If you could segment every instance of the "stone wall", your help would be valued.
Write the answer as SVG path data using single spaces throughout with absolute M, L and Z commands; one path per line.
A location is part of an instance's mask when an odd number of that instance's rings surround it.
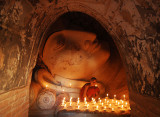
M 20 89 L 16 89 L 0 95 L 0 117 L 28 117 L 29 100 L 29 87 L 27 86 L 28 87 L 24 87 Z
M 33 69 L 37 56 L 39 47 L 42 40 L 45 32 L 50 25 L 61 15 L 66 12 L 73 11 L 77 11 L 85 13 L 93 17 L 102 24 L 112 37 L 118 49 L 122 59 L 124 65 L 127 72 L 128 80 L 129 92 L 130 90 L 131 112 L 132 116 L 137 117 L 140 115 L 142 117 L 153 116 L 158 117 L 160 114 L 159 106 L 160 92 L 160 85 L 159 70 L 160 62 L 159 49 L 160 41 L 159 43 L 160 33 L 160 8 L 159 10 L 160 2 L 157 0 L 124 0 L 69 0 L 23 0 L 0 0 L 0 15 L 1 13 L 0 22 L 0 81 L 0 93 L 5 92 L 10 93 L 7 91 L 17 88 L 26 86 L 28 79 L 29 72 Z M 147 105 L 152 105 L 151 108 L 145 108 L 149 106 Z M 156 102 L 153 106 L 152 101 Z M 144 101 L 139 102 L 140 99 Z

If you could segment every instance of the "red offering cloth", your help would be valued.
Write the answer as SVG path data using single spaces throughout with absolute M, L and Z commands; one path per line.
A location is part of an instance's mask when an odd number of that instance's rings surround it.
M 81 89 L 80 92 L 80 98 L 83 102 L 84 99 L 83 94 L 86 86 L 89 86 L 87 91 L 86 94 L 89 100 L 90 98 L 90 101 L 93 96 L 93 98 L 96 97 L 96 94 L 99 94 L 100 90 L 99 88 L 94 86 L 90 86 L 90 83 L 85 84 Z

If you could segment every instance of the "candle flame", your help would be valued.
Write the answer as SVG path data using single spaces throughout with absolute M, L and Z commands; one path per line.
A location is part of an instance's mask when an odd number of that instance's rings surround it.
M 96 110 L 98 110 L 98 106 L 97 104 Z
M 125 95 L 123 95 L 123 96 L 125 100 Z

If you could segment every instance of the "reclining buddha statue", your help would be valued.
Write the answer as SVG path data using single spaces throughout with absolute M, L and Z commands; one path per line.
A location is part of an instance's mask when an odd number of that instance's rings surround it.
M 41 53 L 40 58 L 43 62 L 45 67 L 40 68 L 42 69 L 38 69 L 35 79 L 42 87 L 54 90 L 58 93 L 64 92 L 69 94 L 70 96 L 74 97 L 78 97 L 81 87 L 88 82 L 95 72 L 98 69 L 107 61 L 110 56 L 110 51 L 109 46 L 107 43 L 104 45 L 98 41 L 96 34 L 88 32 L 79 31 L 73 30 L 61 30 L 63 31 L 56 32 L 50 35 L 45 44 L 43 48 Z M 100 89 L 100 94 L 102 94 L 105 92 L 105 88 L 103 84 L 104 83 L 99 82 L 97 85 L 101 90 Z

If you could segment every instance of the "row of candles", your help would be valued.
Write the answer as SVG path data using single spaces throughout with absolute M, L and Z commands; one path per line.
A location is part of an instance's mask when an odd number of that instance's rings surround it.
M 122 99 L 120 100 L 116 99 L 116 95 L 115 94 L 113 99 L 111 99 L 109 98 L 107 93 L 107 96 L 104 98 L 102 99 L 100 98 L 99 97 L 97 102 L 93 97 L 91 102 L 87 102 L 86 98 L 85 97 L 83 102 L 80 102 L 80 100 L 78 97 L 77 101 L 73 102 L 72 99 L 74 98 L 70 97 L 70 99 L 67 103 L 65 96 L 64 99 L 62 101 L 62 105 L 60 105 L 64 108 L 62 109 L 74 110 L 78 110 L 82 111 L 86 110 L 91 111 L 107 111 L 105 112 L 109 111 L 118 113 L 121 112 L 129 112 L 131 110 L 130 107 L 129 102 L 125 99 L 125 95 L 123 95 L 123 101 Z

